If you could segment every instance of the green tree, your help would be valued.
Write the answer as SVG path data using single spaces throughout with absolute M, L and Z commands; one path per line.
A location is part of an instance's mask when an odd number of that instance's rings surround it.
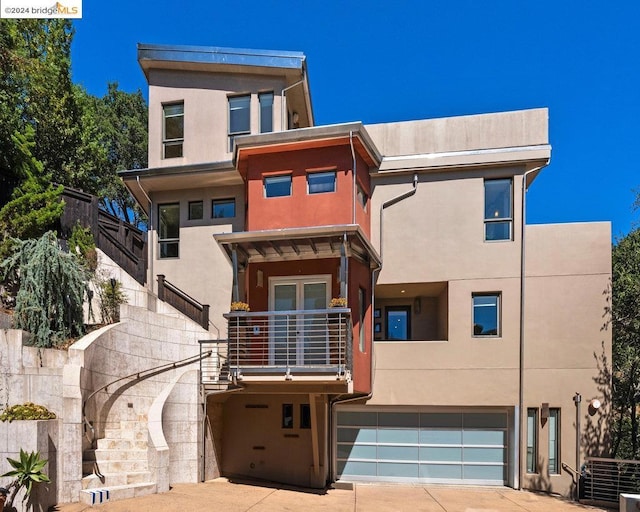
M 21 241 L 16 241 L 17 246 L 14 254 L 0 263 L 0 268 L 4 273 L 4 278 L 16 280 L 19 284 L 14 315 L 14 324 L 16 328 L 24 329 L 33 335 L 32 344 L 41 347 L 50 347 L 58 345 L 70 336 L 77 336 L 83 334 L 83 302 L 87 281 L 87 274 L 79 259 L 61 250 L 54 232 L 47 232 L 41 238 Z
M 32 140 L 33 134 L 33 128 L 26 126 L 27 136 L 18 133 L 12 137 L 17 154 L 15 165 L 16 175 L 23 180 L 13 191 L 10 201 L 0 209 L 0 234 L 4 235 L 0 246 L 0 257 L 7 256 L 13 239 L 23 239 L 40 237 L 43 233 L 54 226 L 59 219 L 64 209 L 64 204 L 60 197 L 63 187 L 55 187 L 51 185 L 49 175 L 44 172 L 43 166 L 31 153 L 32 149 L 35 144 Z
M 640 230 L 635 230 L 620 240 L 614 245 L 612 253 L 612 283 L 613 291 L 612 314 L 613 336 L 613 400 L 614 422 L 612 426 L 613 452 L 614 457 L 637 459 L 639 454 L 639 421 L 637 409 L 640 404 Z

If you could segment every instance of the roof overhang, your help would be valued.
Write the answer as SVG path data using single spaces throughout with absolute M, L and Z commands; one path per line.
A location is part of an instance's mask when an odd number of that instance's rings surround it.
M 354 148 L 370 167 L 377 168 L 382 161 L 382 156 L 361 122 L 353 122 L 340 124 L 303 128 L 292 130 L 251 135 L 240 136 L 235 139 L 234 161 L 238 169 L 242 172 L 243 163 L 250 156 L 260 154 L 278 153 L 306 149 L 326 147 L 349 144 L 353 142 Z
M 300 122 L 306 122 L 308 126 L 313 126 L 314 120 L 307 70 L 306 57 L 302 52 L 271 50 L 245 49 L 203 46 L 159 45 L 138 43 L 138 61 L 148 82 L 152 69 L 260 75 L 284 77 L 287 88 L 301 81 L 301 87 L 293 87 L 286 93 L 289 103 L 293 106 L 298 105 L 299 115 L 306 117 Z M 304 105 L 306 115 L 299 109 Z
M 373 268 L 380 266 L 380 257 L 358 225 L 349 224 L 345 225 L 322 226 L 265 230 L 217 234 L 213 235 L 215 239 L 231 258 L 235 249 L 239 265 L 244 268 L 248 263 L 261 262 L 292 261 L 303 259 L 337 258 L 341 256 L 341 248 L 344 244 L 346 257 L 354 257 Z
M 149 214 L 147 196 L 159 191 L 188 189 L 195 188 L 206 188 L 215 186 L 234 185 L 240 185 L 244 182 L 231 161 L 198 164 L 155 168 L 150 168 L 118 171 L 118 175 L 122 178 L 125 184 L 145 213 Z

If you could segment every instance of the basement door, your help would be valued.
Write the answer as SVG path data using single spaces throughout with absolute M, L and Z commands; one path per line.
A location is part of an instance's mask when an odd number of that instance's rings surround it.
M 326 314 L 304 313 L 313 310 L 323 310 L 328 307 L 331 275 L 288 278 L 271 278 L 270 283 L 270 310 L 283 313 L 276 315 L 271 329 L 269 357 L 271 365 L 280 366 L 326 365 L 328 360 L 328 336 Z
M 390 408 L 376 411 L 370 409 L 364 410 L 341 409 L 337 411 L 336 462 L 336 479 L 349 480 L 418 482 L 488 485 L 507 485 L 508 439 L 508 412 L 407 412 L 406 408 L 394 413 Z

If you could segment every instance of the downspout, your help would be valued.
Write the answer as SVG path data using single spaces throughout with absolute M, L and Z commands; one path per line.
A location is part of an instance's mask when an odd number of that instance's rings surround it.
M 288 90 L 301 84 L 305 82 L 304 74 L 303 70 L 303 78 L 297 82 L 289 86 L 282 89 L 281 94 L 281 131 L 285 131 L 289 128 L 285 128 L 286 112 L 287 112 L 286 103 L 286 98 L 285 94 Z
M 525 331 L 525 240 L 527 176 L 532 173 L 540 170 L 548 164 L 548 160 L 544 165 L 531 169 L 523 174 L 522 180 L 521 201 L 522 206 L 521 219 L 521 253 L 520 284 L 520 322 L 519 345 L 519 378 L 518 425 L 519 429 L 518 436 L 518 447 L 516 460 L 518 465 L 518 482 L 516 487 L 517 491 L 522 489 L 524 473 L 522 465 L 522 448 L 525 442 L 525 431 L 523 418 L 524 398 L 524 365 Z
M 413 182 L 413 188 L 406 192 L 386 201 L 381 205 L 380 210 L 379 242 L 380 246 L 380 255 L 381 263 L 383 260 L 383 215 L 384 209 L 393 205 L 415 194 L 417 190 L 418 179 L 418 175 L 414 173 Z
M 147 238 L 149 246 L 148 252 L 149 254 L 149 274 L 147 286 L 153 293 L 153 275 L 154 247 L 155 243 L 152 243 L 153 234 L 153 203 L 151 199 L 147 193 L 143 188 L 140 181 L 140 177 L 139 174 L 136 179 L 138 186 L 148 201 L 149 203 L 149 221 L 147 233 L 148 234 Z
M 352 224 L 356 225 L 356 158 L 353 143 L 353 131 L 350 131 L 349 136 L 350 146 L 352 157 L 352 211 Z

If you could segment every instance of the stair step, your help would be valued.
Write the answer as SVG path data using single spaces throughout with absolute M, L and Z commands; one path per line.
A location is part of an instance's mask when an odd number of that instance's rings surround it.
M 139 441 L 148 441 L 148 432 L 146 429 L 132 428 L 105 428 L 104 433 L 104 438 L 111 439 L 121 439 Z
M 93 473 L 83 477 L 82 482 L 82 489 L 97 489 L 106 487 L 119 486 L 133 484 L 143 483 L 151 481 L 151 473 L 148 471 L 134 471 L 132 472 L 112 473 L 102 474 L 101 477 Z
M 137 449 L 138 450 L 146 450 L 148 445 L 147 440 L 140 440 L 116 438 L 103 438 L 97 440 L 97 445 L 98 449 L 104 450 L 108 449 L 123 450 Z
M 83 461 L 96 461 L 100 462 L 121 460 L 142 461 L 147 461 L 147 449 L 125 449 L 121 450 L 113 449 L 90 449 L 83 452 Z
M 133 484 L 112 486 L 93 489 L 89 489 L 81 490 L 79 494 L 80 502 L 90 505 L 96 505 L 110 501 L 114 501 L 132 498 L 157 493 L 157 484 L 150 482 L 142 482 Z
M 148 471 L 148 464 L 147 460 L 117 460 L 101 461 L 83 460 L 82 465 L 83 474 L 90 474 L 95 472 L 95 466 L 97 465 L 98 472 L 103 475 L 105 474 L 126 472 L 129 473 L 131 472 Z

